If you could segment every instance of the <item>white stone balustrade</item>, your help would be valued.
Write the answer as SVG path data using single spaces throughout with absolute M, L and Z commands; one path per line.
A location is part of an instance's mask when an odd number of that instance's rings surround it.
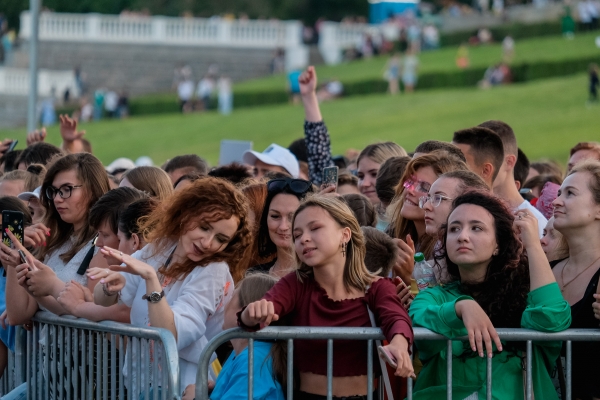
M 92 14 L 75 14 L 44 12 L 40 14 L 39 40 L 60 41 L 107 42 L 122 43 L 169 44 L 199 46 L 268 48 L 288 48 L 302 45 L 302 24 L 298 21 L 238 20 L 162 17 L 123 16 Z M 29 11 L 21 13 L 21 38 L 29 39 L 31 31 Z
M 38 96 L 43 97 L 53 96 L 57 97 L 61 97 L 65 90 L 69 87 L 71 96 L 75 98 L 79 96 L 78 90 L 73 71 L 56 71 L 41 69 L 38 72 Z M 0 67 L 0 94 L 19 96 L 27 96 L 29 89 L 29 72 L 27 69 L 7 68 Z

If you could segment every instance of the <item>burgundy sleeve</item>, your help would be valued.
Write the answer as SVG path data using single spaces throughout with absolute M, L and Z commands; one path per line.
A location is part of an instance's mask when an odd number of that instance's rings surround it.
M 279 280 L 263 297 L 264 300 L 271 301 L 274 305 L 274 312 L 279 315 L 280 318 L 290 313 L 294 309 L 296 300 L 296 294 L 300 284 L 297 279 L 296 273 L 292 272 Z M 239 327 L 245 330 L 254 332 L 259 330 L 261 328 L 258 324 L 254 326 L 247 326 L 242 322 L 241 315 L 246 307 L 243 307 L 242 310 L 237 313 L 237 322 Z
M 376 321 L 389 342 L 397 334 L 401 334 L 407 339 L 409 346 L 412 345 L 414 337 L 410 318 L 402 305 L 396 292 L 396 288 L 389 278 L 382 278 L 372 284 L 370 291 L 369 289 L 368 303 L 375 316 Z
M 263 299 L 270 301 L 274 304 L 275 313 L 281 318 L 293 311 L 296 305 L 296 301 L 298 290 L 301 284 L 298 280 L 296 272 L 292 272 L 282 278 L 266 293 Z

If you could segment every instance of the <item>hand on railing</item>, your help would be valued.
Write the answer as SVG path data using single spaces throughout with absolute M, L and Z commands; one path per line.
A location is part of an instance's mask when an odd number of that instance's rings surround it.
M 61 291 L 57 299 L 60 305 L 71 315 L 77 316 L 77 307 L 81 304 L 88 302 L 93 302 L 93 295 L 89 289 L 74 281 L 70 281 L 65 284 L 65 288 Z
M 279 320 L 279 315 L 274 312 L 274 306 L 272 302 L 263 299 L 249 304 L 244 310 L 241 315 L 241 319 L 244 325 L 248 327 L 252 327 L 260 324 L 261 329 L 267 326 L 271 323 Z
M 407 340 L 402 334 L 396 334 L 393 338 L 389 345 L 383 346 L 383 349 L 393 357 L 393 359 L 396 364 L 396 368 L 395 375 L 401 377 L 405 378 L 409 377 L 415 379 L 416 377 L 414 373 L 413 364 L 408 349 L 409 345 Z
M 45 139 L 47 136 L 46 128 L 42 127 L 41 129 L 37 130 L 35 130 L 27 134 L 26 142 L 28 146 L 33 145 L 32 144 L 45 141 Z
M 463 322 L 467 330 L 470 344 L 473 351 L 477 351 L 480 357 L 484 357 L 484 344 L 488 357 L 492 359 L 493 353 L 492 341 L 495 342 L 498 350 L 502 352 L 502 344 L 496 331 L 491 321 L 485 312 L 477 302 L 473 300 L 461 300 L 456 303 L 455 308 L 456 314 Z

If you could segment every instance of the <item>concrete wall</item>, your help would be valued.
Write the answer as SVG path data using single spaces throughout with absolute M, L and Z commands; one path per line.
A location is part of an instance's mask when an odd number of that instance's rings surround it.
M 85 74 L 87 86 L 91 90 L 102 87 L 118 90 L 125 89 L 132 95 L 172 90 L 174 69 L 186 64 L 192 67 L 194 80 L 198 81 L 206 72 L 210 64 L 218 64 L 220 74 L 224 74 L 236 81 L 269 75 L 270 63 L 274 50 L 266 49 L 198 47 L 164 45 L 60 42 L 42 41 L 39 48 L 39 68 L 58 70 L 69 70 L 79 65 Z M 15 56 L 13 67 L 25 69 L 28 65 L 28 45 L 26 41 Z

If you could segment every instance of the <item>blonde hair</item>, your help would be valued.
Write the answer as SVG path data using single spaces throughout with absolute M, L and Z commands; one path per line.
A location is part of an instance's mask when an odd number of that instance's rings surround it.
M 343 279 L 346 290 L 353 288 L 364 291 L 370 286 L 376 275 L 368 270 L 364 262 L 366 253 L 365 240 L 361 229 L 354 215 L 348 206 L 337 198 L 314 195 L 304 200 L 300 205 L 294 216 L 294 224 L 297 217 L 301 212 L 311 207 L 317 207 L 326 211 L 341 228 L 349 228 L 351 232 L 351 237 L 347 244 L 346 255 L 346 260 L 343 275 Z M 296 259 L 299 266 L 297 270 L 297 275 L 300 282 L 304 277 L 308 277 L 314 274 L 313 268 L 301 262 L 296 254 Z
M 407 156 L 407 152 L 403 148 L 397 144 L 393 142 L 381 142 L 379 143 L 371 144 L 364 148 L 359 155 L 356 162 L 358 166 L 362 158 L 367 157 L 377 164 L 382 164 L 389 158 L 397 156 L 401 157 L 403 156 Z
M 131 185 L 137 189 L 147 193 L 151 197 L 157 198 L 160 201 L 164 200 L 172 195 L 174 190 L 172 182 L 167 173 L 158 167 L 150 166 L 140 166 L 127 171 L 122 177 L 122 179 L 127 178 Z
M 414 242 L 419 245 L 418 251 L 422 252 L 428 260 L 432 255 L 436 240 L 435 238 L 426 234 L 419 238 L 414 221 L 404 218 L 401 214 L 402 207 L 405 201 L 406 195 L 403 184 L 407 180 L 411 178 L 419 169 L 426 167 L 431 167 L 437 176 L 453 171 L 461 170 L 468 171 L 467 165 L 457 157 L 444 150 L 437 150 L 416 158 L 409 162 L 403 175 L 395 190 L 395 197 L 388 209 L 391 223 L 388 229 L 391 236 L 405 240 L 406 235 L 410 234 Z
M 588 187 L 592 194 L 593 199 L 596 204 L 600 205 L 600 161 L 595 160 L 591 159 L 587 159 L 579 163 L 569 172 L 567 176 L 569 176 L 579 172 L 584 172 L 589 174 L 590 178 L 588 183 Z

